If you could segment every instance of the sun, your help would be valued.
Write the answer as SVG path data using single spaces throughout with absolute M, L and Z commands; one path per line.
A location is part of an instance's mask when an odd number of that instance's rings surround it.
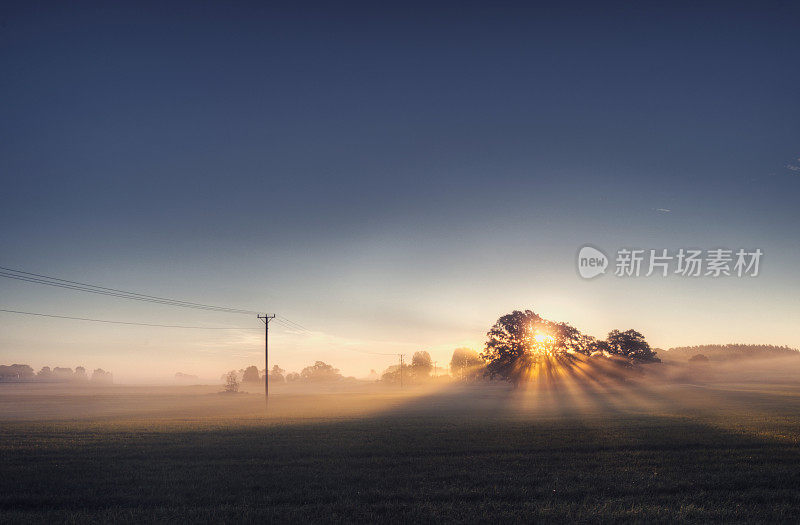
M 539 332 L 534 334 L 534 340 L 539 343 L 548 343 L 553 342 L 554 338 L 548 334 Z

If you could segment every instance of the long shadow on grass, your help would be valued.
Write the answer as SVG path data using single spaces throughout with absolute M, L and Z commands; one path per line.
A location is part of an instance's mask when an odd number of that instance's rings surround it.
M 383 412 L 348 420 L 209 428 L 108 430 L 98 436 L 79 426 L 20 426 L 3 429 L 0 453 L 5 475 L 0 478 L 0 512 L 6 520 L 195 521 L 454 521 L 613 520 L 664 521 L 673 519 L 742 521 L 793 520 L 800 509 L 798 451 L 794 445 L 753 432 L 728 431 L 715 425 L 698 407 L 698 396 L 686 396 L 683 391 L 584 370 L 523 390 L 495 384 L 450 387 L 414 398 Z M 716 398 L 712 408 L 735 409 Z

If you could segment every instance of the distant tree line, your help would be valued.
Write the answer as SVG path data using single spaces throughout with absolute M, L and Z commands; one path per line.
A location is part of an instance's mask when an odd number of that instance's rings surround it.
M 267 375 L 264 369 L 259 370 L 256 366 L 252 365 L 240 370 L 233 370 L 223 375 L 222 379 L 227 382 L 234 378 L 243 384 L 263 384 L 266 376 L 271 383 L 285 383 L 304 382 L 309 383 L 332 382 L 347 380 L 355 380 L 355 378 L 343 376 L 338 369 L 322 361 L 316 361 L 315 363 L 304 368 L 299 372 L 292 372 L 288 373 L 278 365 L 274 365 Z
M 718 361 L 748 359 L 758 359 L 784 357 L 800 357 L 800 350 L 786 346 L 746 344 L 733 344 L 715 345 L 711 344 L 694 346 L 676 347 L 667 350 L 661 355 L 666 359 L 681 361 L 691 360 L 694 356 L 701 355 L 712 361 Z
M 81 366 L 76 367 L 74 371 L 71 368 L 43 366 L 38 372 L 34 372 L 33 368 L 26 364 L 14 364 L 10 365 L 0 365 L 0 381 L 32 381 L 55 382 L 89 382 L 105 384 L 109 384 L 113 383 L 113 376 L 111 373 L 99 368 L 94 370 L 90 376 L 85 368 Z

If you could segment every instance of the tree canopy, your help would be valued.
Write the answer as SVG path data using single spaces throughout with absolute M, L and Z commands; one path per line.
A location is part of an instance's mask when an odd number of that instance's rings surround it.
M 302 380 L 315 382 L 322 381 L 329 381 L 342 379 L 343 376 L 341 375 L 339 370 L 328 364 L 321 361 L 316 361 L 314 365 L 304 368 L 300 373 L 300 377 Z
M 651 361 L 660 361 L 652 350 L 642 334 L 632 329 L 622 332 L 618 330 L 613 330 L 609 333 L 606 341 L 610 348 L 611 353 L 617 355 L 636 361 L 646 362 Z
M 34 373 L 33 368 L 26 364 L 13 364 L 11 365 L 0 365 L 0 381 L 31 381 L 54 382 L 86 382 L 91 381 L 97 383 L 113 383 L 113 377 L 110 372 L 106 372 L 101 369 L 97 369 L 92 373 L 90 377 L 85 367 L 81 366 L 76 367 L 74 371 L 70 368 L 56 367 L 52 369 L 48 366 L 42 366 L 38 372 Z
M 247 367 L 244 371 L 242 375 L 242 382 L 247 383 L 256 383 L 260 382 L 260 376 L 259 371 L 257 367 L 253 365 Z
M 486 362 L 485 373 L 488 377 L 507 380 L 515 384 L 527 380 L 536 366 L 544 362 L 558 361 L 565 364 L 581 355 L 590 356 L 618 356 L 630 362 L 660 362 L 642 334 L 634 330 L 621 331 L 613 330 L 605 341 L 599 341 L 592 337 L 584 334 L 567 323 L 546 320 L 531 310 L 516 310 L 508 314 L 501 316 L 487 333 L 487 340 L 483 351 L 479 356 Z
M 433 361 L 428 351 L 418 351 L 413 354 L 411 366 L 412 368 L 412 374 L 415 380 L 424 380 L 429 378 L 433 367 Z
M 484 362 L 477 351 L 464 347 L 454 349 L 449 366 L 453 378 L 464 381 L 475 379 L 485 363 Z
M 406 363 L 403 363 L 402 367 L 398 364 L 389 366 L 382 374 L 380 381 L 393 384 L 403 382 L 410 382 L 412 377 L 412 366 Z
M 34 377 L 34 371 L 28 364 L 14 364 L 10 365 L 0 365 L 0 380 L 5 379 L 28 379 Z
M 274 365 L 270 372 L 268 376 L 270 382 L 281 383 L 285 381 L 285 370 L 278 365 Z

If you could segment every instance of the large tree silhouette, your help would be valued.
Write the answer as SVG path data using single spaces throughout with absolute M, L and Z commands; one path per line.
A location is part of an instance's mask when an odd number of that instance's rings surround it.
M 566 323 L 549 321 L 530 310 L 516 311 L 500 317 L 487 333 L 487 340 L 484 351 L 479 355 L 486 363 L 485 374 L 492 378 L 497 378 L 509 381 L 516 385 L 532 376 L 532 372 L 536 366 L 546 361 L 564 366 L 571 366 L 581 353 L 586 356 L 614 354 L 625 358 L 630 362 L 660 362 L 642 334 L 633 330 L 622 332 L 615 330 L 610 333 L 606 341 L 598 341 Z
M 530 310 L 520 311 L 516 310 L 500 318 L 487 333 L 488 338 L 484 350 L 481 354 L 481 358 L 487 362 L 486 373 L 491 379 L 498 378 L 510 381 L 516 385 L 522 380 L 527 371 L 531 369 L 536 363 L 536 358 L 531 351 L 534 339 L 535 327 L 544 321 L 540 316 Z

